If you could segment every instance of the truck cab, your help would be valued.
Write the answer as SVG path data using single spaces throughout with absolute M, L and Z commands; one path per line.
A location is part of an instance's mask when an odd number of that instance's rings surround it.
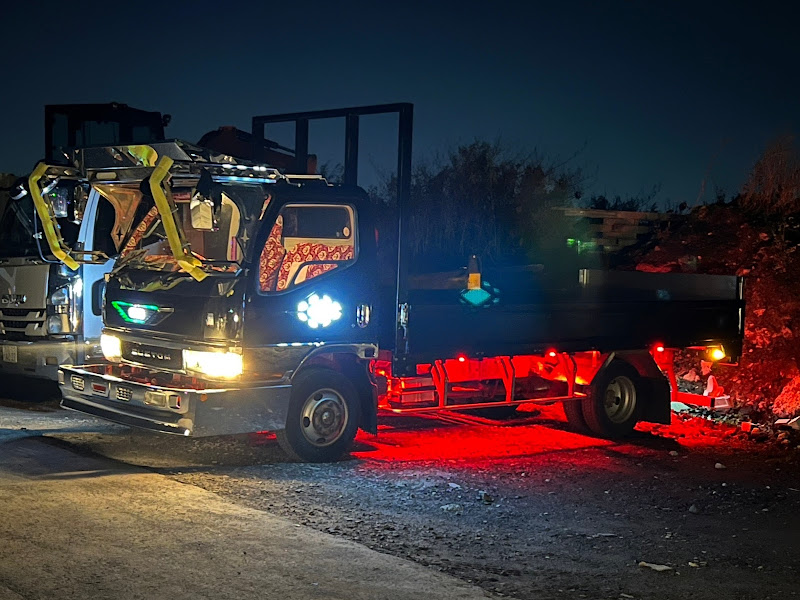
M 19 182 L 12 190 L 10 199 L 0 219 L 0 353 L 0 373 L 23 375 L 56 380 L 58 365 L 66 362 L 96 360 L 100 355 L 99 338 L 102 325 L 99 286 L 112 261 L 106 260 L 93 264 L 83 264 L 72 270 L 54 256 L 43 235 L 44 224 L 36 210 L 26 182 Z M 51 227 L 57 227 L 65 243 L 72 247 L 101 256 L 114 256 L 115 248 L 112 233 L 115 216 L 113 207 L 103 201 L 98 192 L 76 184 L 75 180 L 51 180 L 45 185 L 44 196 L 55 208 Z
M 377 357 L 378 340 L 377 321 L 371 317 L 377 303 L 375 235 L 366 193 L 352 186 L 332 185 L 319 176 L 285 175 L 270 167 L 244 163 L 218 164 L 199 159 L 200 153 L 183 144 L 153 146 L 159 157 L 157 165 L 95 172 L 95 185 L 112 204 L 127 198 L 136 206 L 129 235 L 125 239 L 104 291 L 104 327 L 101 344 L 107 363 L 63 367 L 61 377 L 63 406 L 128 424 L 180 435 L 217 435 L 269 429 L 285 431 L 287 419 L 302 417 L 290 411 L 290 392 L 302 382 L 313 387 L 323 376 L 332 376 L 346 391 L 340 391 L 326 378 L 325 392 L 300 411 L 313 425 L 307 439 L 292 439 L 290 448 L 299 444 L 319 458 L 342 452 L 359 426 L 375 431 L 376 394 L 368 372 L 369 362 Z M 344 379 L 343 372 L 353 374 L 353 381 Z
M 45 105 L 45 162 L 62 167 L 51 167 L 52 177 L 41 175 L 37 180 L 38 192 L 51 209 L 40 213 L 35 205 L 29 177 L 19 178 L 11 185 L 0 218 L 0 372 L 55 380 L 59 364 L 98 360 L 100 356 L 99 338 L 102 325 L 100 306 L 103 277 L 110 269 L 124 222 L 116 215 L 116 207 L 106 202 L 96 189 L 80 182 L 80 156 L 73 148 L 113 144 L 148 144 L 164 139 L 164 129 L 170 115 L 136 109 L 121 103 L 113 102 L 102 104 Z M 58 234 L 62 248 L 73 249 L 83 257 L 92 256 L 91 260 L 78 260 L 72 269 L 53 253 L 47 239 L 48 230 Z

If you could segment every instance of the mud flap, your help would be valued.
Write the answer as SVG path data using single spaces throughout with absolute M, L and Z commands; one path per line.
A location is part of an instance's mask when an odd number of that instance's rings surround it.
M 376 384 L 373 380 L 366 363 L 362 364 L 363 371 L 359 376 L 353 379 L 359 394 L 361 405 L 361 417 L 359 427 L 366 432 L 377 435 L 377 417 L 378 395 L 378 389 Z
M 646 400 L 641 407 L 641 415 L 640 420 L 653 423 L 670 424 L 671 420 L 671 397 L 669 381 L 664 377 L 657 377 L 655 378 L 642 378 L 641 383 L 643 390 L 643 396 Z
M 361 415 L 359 428 L 371 434 L 377 434 L 377 421 L 378 389 L 369 371 L 368 363 L 363 361 L 355 362 L 347 361 L 341 363 L 342 372 L 348 377 L 357 390 L 361 404 Z

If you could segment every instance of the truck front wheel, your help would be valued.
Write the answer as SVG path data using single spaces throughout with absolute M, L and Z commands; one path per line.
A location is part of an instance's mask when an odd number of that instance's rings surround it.
M 334 370 L 322 368 L 312 368 L 297 375 L 293 383 L 286 428 L 276 433 L 279 444 L 290 456 L 305 462 L 330 462 L 338 459 L 347 452 L 356 434 L 360 417 L 360 406 L 358 394 L 352 383 L 342 374 Z
M 631 432 L 638 421 L 641 410 L 641 379 L 637 371 L 630 365 L 620 360 L 616 360 L 595 377 L 587 395 L 582 401 L 583 416 L 589 429 L 595 434 L 603 437 L 616 438 L 623 437 Z

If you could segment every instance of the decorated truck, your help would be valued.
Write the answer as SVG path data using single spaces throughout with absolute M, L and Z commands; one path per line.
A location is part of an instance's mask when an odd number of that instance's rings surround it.
M 220 162 L 203 149 L 178 142 L 151 145 L 146 153 L 119 146 L 85 152 L 84 183 L 108 200 L 130 225 L 114 232 L 119 255 L 105 282 L 102 301 L 104 328 L 100 341 L 105 361 L 62 366 L 59 370 L 62 406 L 123 424 L 187 437 L 272 430 L 287 453 L 304 461 L 332 461 L 346 454 L 359 428 L 375 434 L 380 411 L 414 414 L 453 411 L 511 412 L 521 403 L 563 403 L 569 423 L 581 432 L 610 437 L 627 436 L 638 421 L 670 422 L 670 402 L 677 392 L 670 356 L 675 349 L 694 348 L 714 359 L 733 360 L 741 353 L 744 308 L 742 282 L 738 277 L 587 270 L 551 273 L 542 264 L 481 270 L 479 257 L 465 257 L 464 269 L 439 273 L 410 272 L 403 225 L 407 221 L 413 108 L 409 103 L 254 117 L 254 140 L 262 136 L 266 123 L 295 122 L 297 172 L 306 164 L 308 124 L 315 119 L 342 117 L 346 120 L 344 183 L 332 184 L 321 177 L 244 161 Z M 357 184 L 359 117 L 374 114 L 395 114 L 398 122 L 398 204 L 392 218 L 395 235 L 389 235 L 373 201 Z
M 122 147 L 133 153 L 149 152 L 146 145 L 165 141 L 164 129 L 171 119 L 170 115 L 137 109 L 118 102 L 99 104 L 45 105 L 45 159 L 30 176 L 16 179 L 0 178 L 0 369 L 0 373 L 56 380 L 58 365 L 90 362 L 104 359 L 99 344 L 102 325 L 100 304 L 103 280 L 129 231 L 134 214 L 128 202 L 106 197 L 101 183 L 93 186 L 87 178 L 93 176 L 91 148 Z M 283 167 L 293 164 L 294 156 L 273 141 L 261 139 L 257 145 L 250 140 L 251 134 L 228 126 L 202 135 L 205 151 L 219 157 L 220 161 L 235 162 L 237 156 L 252 155 Z M 315 169 L 314 156 L 310 155 L 304 169 Z M 112 161 L 111 168 L 119 165 Z

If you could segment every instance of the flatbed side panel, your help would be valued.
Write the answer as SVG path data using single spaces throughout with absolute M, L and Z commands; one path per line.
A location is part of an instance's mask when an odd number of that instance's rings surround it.
M 559 351 L 644 349 L 657 342 L 670 347 L 683 347 L 711 342 L 728 343 L 734 353 L 741 344 L 740 319 L 741 303 L 735 300 L 716 301 L 654 302 L 562 303 L 501 306 L 481 310 L 450 304 L 412 304 L 409 322 L 410 362 L 427 356 L 446 357 L 464 353 L 471 355 L 506 355 L 539 353 L 551 347 Z
M 635 294 L 639 297 L 670 301 L 699 300 L 741 300 L 741 278 L 735 276 L 706 274 L 682 273 L 650 273 L 634 271 L 611 271 L 591 269 L 581 269 L 579 273 L 579 280 L 584 296 L 594 295 L 609 298 L 623 299 Z

